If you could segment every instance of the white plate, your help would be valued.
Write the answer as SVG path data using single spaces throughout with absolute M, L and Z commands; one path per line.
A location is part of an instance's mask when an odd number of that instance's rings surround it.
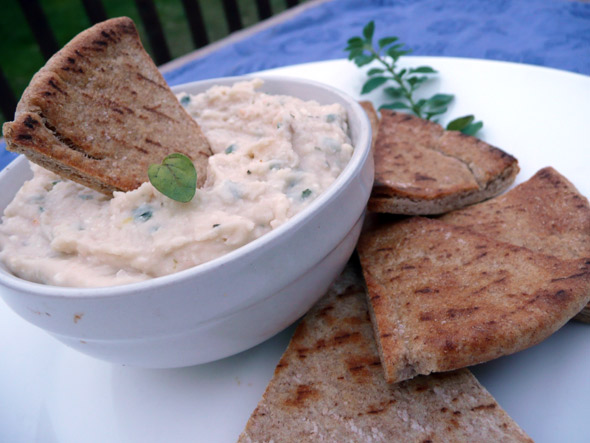
M 103 363 L 69 349 L 15 315 L 0 301 L 0 441 L 13 442 L 198 442 L 231 442 L 235 441 L 263 392 L 293 331 L 292 327 L 262 345 L 231 358 L 200 366 L 176 370 L 145 370 Z M 456 99 L 445 120 L 471 113 L 485 122 L 485 127 L 478 135 L 485 140 L 515 155 L 520 160 L 521 170 L 516 182 L 525 181 L 540 168 L 551 165 L 571 180 L 583 194 L 590 197 L 590 77 L 550 69 L 499 62 L 433 57 L 407 57 L 404 62 L 410 66 L 429 65 L 441 72 L 424 93 L 445 92 L 455 94 Z M 590 412 L 590 325 L 571 322 L 544 342 L 528 350 L 474 368 L 475 375 L 520 426 L 538 442 L 580 442 L 589 440 L 584 428 Z M 278 69 L 271 72 L 324 81 L 357 97 L 365 77 L 351 62 L 330 61 Z M 380 104 L 383 96 L 376 92 L 367 97 Z

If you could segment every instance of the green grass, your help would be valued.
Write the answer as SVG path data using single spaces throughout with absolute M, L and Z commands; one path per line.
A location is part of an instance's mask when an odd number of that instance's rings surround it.
M 16 97 L 20 96 L 35 72 L 42 67 L 45 62 L 38 48 L 17 0 L 2 0 L 2 10 L 0 14 L 0 64 Z M 77 34 L 91 25 L 80 0 L 39 0 L 60 47 L 64 45 Z M 194 49 L 181 0 L 154 0 L 161 21 L 172 58 L 187 54 Z M 228 32 L 220 0 L 200 0 L 201 9 L 203 14 L 209 39 L 212 42 L 227 36 Z M 130 0 L 102 0 L 108 17 L 129 16 L 135 21 L 146 49 L 151 52 L 145 31 L 134 2 Z M 255 24 L 258 20 L 255 2 L 251 0 L 238 0 L 243 25 L 246 27 Z M 271 0 L 271 5 L 274 15 L 285 9 L 284 0 Z M 0 123 L 5 120 L 0 113 Z

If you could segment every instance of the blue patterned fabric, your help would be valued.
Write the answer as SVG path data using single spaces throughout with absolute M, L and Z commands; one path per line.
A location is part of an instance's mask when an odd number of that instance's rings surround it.
M 412 48 L 415 55 L 464 57 L 509 61 L 551 67 L 590 75 L 590 3 L 573 0 L 332 0 L 307 9 L 288 20 L 230 45 L 225 46 L 197 60 L 190 61 L 178 68 L 165 74 L 166 80 L 172 85 L 209 78 L 243 74 L 276 67 L 308 62 L 342 58 L 346 55 L 343 49 L 349 37 L 360 34 L 364 25 L 372 19 L 376 24 L 376 37 L 395 35 Z M 0 169 L 15 157 L 0 147 Z
M 166 74 L 167 81 L 173 85 L 201 79 L 249 73 L 260 70 L 307 62 L 342 58 L 346 56 L 344 50 L 348 38 L 361 34 L 362 27 L 371 20 L 376 21 L 376 37 L 396 35 L 413 50 L 413 55 L 465 57 L 508 61 L 552 67 L 590 75 L 590 3 L 567 0 L 334 0 L 305 11 L 290 20 L 227 47 Z

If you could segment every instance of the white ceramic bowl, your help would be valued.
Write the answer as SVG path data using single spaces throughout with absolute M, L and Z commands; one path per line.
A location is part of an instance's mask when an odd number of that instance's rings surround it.
M 0 268 L 0 294 L 9 306 L 23 318 L 43 329 L 70 347 L 103 360 L 142 367 L 165 368 L 186 366 L 208 362 L 240 352 L 264 341 L 296 321 L 321 297 L 349 259 L 357 242 L 373 180 L 374 168 L 370 145 L 371 133 L 369 122 L 361 107 L 351 98 L 332 88 L 310 81 L 266 76 L 263 91 L 273 94 L 284 94 L 325 103 L 341 103 L 347 109 L 351 136 L 355 150 L 349 163 L 334 183 L 307 208 L 275 230 L 224 256 L 185 271 L 139 283 L 103 288 L 65 288 L 32 283 L 13 276 L 4 267 Z M 23 183 L 31 175 L 26 158 L 20 157 L 0 172 L 0 209 L 1 213 Z M 226 78 L 196 82 L 172 88 L 177 92 L 199 93 L 216 84 L 232 84 L 239 78 Z

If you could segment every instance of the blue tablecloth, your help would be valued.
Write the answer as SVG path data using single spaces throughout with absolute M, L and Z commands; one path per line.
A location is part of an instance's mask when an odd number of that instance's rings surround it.
M 510 61 L 551 67 L 590 75 L 590 3 L 572 0 L 334 0 L 320 3 L 283 22 L 233 43 L 166 73 L 165 78 L 172 85 L 201 79 L 243 74 L 271 68 L 307 62 L 342 58 L 346 56 L 344 48 L 349 37 L 360 34 L 364 25 L 372 19 L 376 24 L 376 37 L 396 35 L 413 50 L 416 55 L 467 57 Z M 0 169 L 15 157 L 0 147 Z M 548 101 L 551 93 L 547 91 Z

